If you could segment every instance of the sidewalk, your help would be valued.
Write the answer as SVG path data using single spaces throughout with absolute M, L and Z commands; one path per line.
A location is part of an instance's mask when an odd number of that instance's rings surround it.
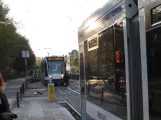
M 30 86 L 28 87 L 32 89 L 30 89 L 26 91 L 22 101 L 20 101 L 20 107 L 18 108 L 14 108 L 12 112 L 17 114 L 18 116 L 18 120 L 75 120 L 73 116 L 69 113 L 67 109 L 59 104 L 58 103 L 60 100 L 59 96 L 56 95 L 56 100 L 57 101 L 53 102 L 48 101 L 48 94 L 47 87 L 43 86 L 43 84 L 41 83 L 32 83 L 28 85 Z M 38 95 L 40 94 L 35 95 L 33 93 L 36 91 L 42 91 L 43 94 Z
M 8 99 L 10 106 L 11 110 L 16 101 L 16 92 L 19 91 L 20 86 L 21 88 L 22 82 L 23 84 L 25 82 L 25 78 L 19 78 L 11 80 L 10 80 L 5 83 L 6 88 L 5 89 L 5 93 Z
M 48 101 L 47 98 L 48 97 L 28 97 L 22 100 L 24 101 L 21 101 L 20 108 L 15 108 L 13 111 L 14 114 L 15 112 L 18 116 L 18 120 L 75 120 L 71 114 L 66 110 L 67 109 L 58 104 L 54 102 L 53 103 Z

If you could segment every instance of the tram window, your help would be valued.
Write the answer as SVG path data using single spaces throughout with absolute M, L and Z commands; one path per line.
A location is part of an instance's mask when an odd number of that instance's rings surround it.
M 99 69 L 100 77 L 105 79 L 106 77 L 106 79 L 114 73 L 114 33 L 113 26 L 109 28 L 101 33 L 101 37 L 99 39 Z
M 84 67 L 83 62 L 84 64 L 83 59 L 83 53 L 80 53 L 80 79 L 83 80 L 84 78 Z
M 147 55 L 148 59 L 147 57 L 148 69 L 148 74 L 149 78 L 161 78 L 161 55 L 160 57 L 161 51 L 161 46 L 160 48 L 161 42 L 161 34 L 160 36 L 161 31 L 161 27 L 160 27 L 158 28 L 157 28 L 151 31 L 147 32 Z
M 46 63 L 44 64 L 45 70 L 45 77 L 49 76 L 48 75 L 47 70 L 47 64 Z
M 147 32 L 146 34 L 147 52 L 147 65 L 148 77 L 148 81 L 149 99 L 149 108 L 150 120 L 160 120 L 161 118 L 161 102 L 160 104 L 161 98 L 161 92 L 160 94 L 161 88 L 161 27 L 157 27 L 159 28 L 156 28 Z
M 90 40 L 88 44 L 89 44 L 89 49 L 94 47 L 97 46 L 97 38 L 93 38 L 95 39 Z
M 151 14 L 152 18 L 151 17 L 152 20 L 152 24 L 154 24 L 160 22 L 161 22 L 161 5 L 160 5 L 156 7 L 151 10 L 151 12 L 152 16 Z
M 99 34 L 98 41 L 99 47 L 89 51 L 83 50 L 87 52 L 88 57 L 85 57 L 87 66 L 86 70 L 87 82 L 87 95 L 87 99 L 91 102 L 119 117 L 123 119 L 126 119 L 127 114 L 126 113 L 126 92 L 125 87 L 126 89 L 125 75 L 124 68 L 125 70 L 124 55 L 124 46 L 123 31 L 123 27 L 122 23 L 121 23 L 113 25 L 100 33 Z M 120 53 L 120 61 L 118 64 L 116 61 L 116 55 L 115 55 L 118 50 Z M 115 97 L 111 97 L 111 95 L 114 96 L 119 96 L 121 99 Z
M 89 72 L 89 76 L 91 77 L 95 77 L 95 79 L 98 75 L 98 51 L 96 48 L 95 50 L 89 51 L 88 55 L 89 53 L 88 57 L 89 65 L 89 69 L 90 67 Z

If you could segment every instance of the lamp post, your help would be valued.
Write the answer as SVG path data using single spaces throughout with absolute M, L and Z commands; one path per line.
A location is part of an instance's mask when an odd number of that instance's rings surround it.
M 43 49 L 47 50 L 47 52 L 46 50 L 48 57 L 52 48 L 45 48 Z

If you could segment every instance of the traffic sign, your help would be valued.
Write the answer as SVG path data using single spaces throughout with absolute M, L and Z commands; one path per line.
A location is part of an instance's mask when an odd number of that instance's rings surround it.
M 23 50 L 22 52 L 22 56 L 23 58 L 27 57 L 28 59 L 29 55 L 29 51 L 27 50 Z

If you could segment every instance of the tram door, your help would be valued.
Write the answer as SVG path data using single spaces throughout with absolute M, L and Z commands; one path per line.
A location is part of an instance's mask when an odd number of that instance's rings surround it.
M 81 115 L 82 119 L 81 117 L 82 120 L 86 120 L 86 101 L 85 97 L 86 99 L 85 94 L 85 81 L 84 72 L 85 74 L 84 67 L 84 56 L 83 52 L 81 53 L 80 54 L 80 80 L 81 92 L 80 90 L 81 94 Z

